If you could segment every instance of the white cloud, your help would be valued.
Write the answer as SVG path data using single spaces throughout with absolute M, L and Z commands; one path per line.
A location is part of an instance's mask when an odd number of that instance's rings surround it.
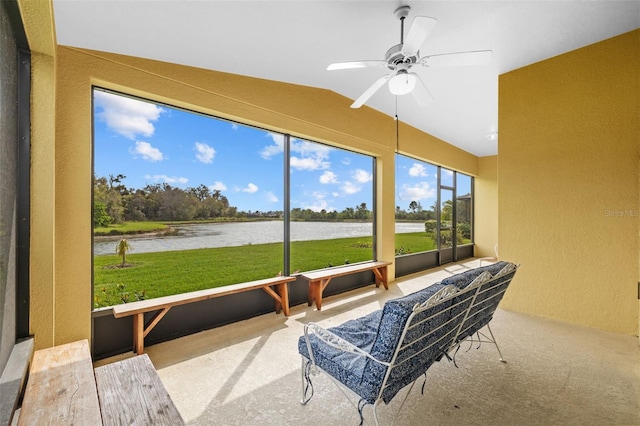
M 266 194 L 268 202 L 275 203 L 279 202 L 279 201 L 278 197 L 272 192 L 270 191 L 266 193 Z
M 342 161 L 343 166 L 344 165 L 348 165 L 347 166 L 351 164 L 351 159 L 349 157 L 345 157 Z
M 366 183 L 372 180 L 372 174 L 364 170 L 360 169 L 357 169 L 352 173 L 352 177 L 359 183 Z
M 319 191 L 314 191 L 311 195 L 312 201 L 309 203 L 302 206 L 303 209 L 309 209 L 316 212 L 319 212 L 323 210 L 328 211 L 334 211 L 336 208 L 332 207 L 326 199 L 326 193 Z
M 214 190 L 224 191 L 227 190 L 227 186 L 222 182 L 218 181 L 215 181 L 214 184 L 209 186 L 208 188 L 213 191 Z
M 309 171 L 329 169 L 331 163 L 327 161 L 332 148 L 320 144 L 307 141 L 303 141 L 293 138 L 290 145 L 291 155 L 290 163 L 292 168 L 298 170 L 305 170 Z M 273 144 L 265 147 L 259 153 L 262 158 L 269 159 L 284 152 L 284 136 L 280 134 L 268 132 L 266 136 L 273 140 Z
M 321 176 L 319 179 L 320 183 L 325 184 L 333 184 L 338 183 L 337 175 L 334 173 L 330 171 L 325 171 Z
M 352 183 L 348 181 L 346 181 L 341 187 L 342 192 L 347 195 L 352 195 L 360 191 L 361 187 Z
M 330 163 L 325 161 L 321 158 L 316 158 L 310 157 L 302 158 L 291 156 L 290 160 L 290 164 L 293 169 L 310 171 L 326 169 L 330 167 Z
M 296 152 L 304 156 L 310 156 L 326 158 L 328 157 L 333 148 L 328 146 L 312 142 L 296 139 L 292 139 L 291 146 L 291 151 Z
M 238 130 L 239 127 L 237 123 L 231 123 L 232 129 L 233 130 Z
M 416 163 L 415 162 L 409 170 L 409 175 L 412 177 L 426 177 L 427 175 L 426 169 L 423 165 Z
M 130 153 L 134 155 L 140 155 L 145 160 L 153 162 L 160 161 L 164 159 L 163 153 L 158 149 L 153 147 L 150 143 L 142 141 L 137 141 L 135 144 L 135 148 L 130 149 Z
M 328 160 L 332 148 L 321 144 L 293 139 L 291 143 L 291 152 L 299 155 L 295 156 L 291 155 L 291 167 L 298 170 L 305 170 L 309 171 L 318 170 L 324 170 L 329 168 L 331 164 Z
M 424 199 L 431 198 L 436 196 L 436 192 L 435 188 L 431 188 L 428 182 L 421 182 L 413 186 L 409 185 L 403 184 L 400 192 L 399 197 L 402 200 L 416 200 L 416 201 Z
M 134 139 L 139 135 L 149 137 L 153 135 L 155 130 L 154 126 L 152 122 L 157 121 L 161 114 L 165 111 L 154 104 L 130 98 L 96 90 L 94 100 L 96 106 L 103 110 L 96 114 L 99 120 L 104 121 L 110 129 L 130 139 Z
M 188 181 L 188 179 L 184 177 L 172 177 L 165 175 L 145 175 L 145 178 L 151 180 L 155 182 L 163 182 L 171 184 L 186 184 Z
M 325 200 L 317 200 L 310 204 L 305 206 L 304 209 L 309 209 L 315 212 L 319 212 L 323 210 L 328 211 L 332 211 L 336 210 L 332 207 L 330 207 L 329 203 Z
M 259 190 L 258 186 L 252 183 L 250 183 L 244 188 L 236 187 L 233 189 L 237 192 L 241 192 L 254 193 L 258 191 Z
M 266 159 L 270 159 L 270 158 L 283 152 L 284 150 L 284 136 L 280 134 L 268 132 L 266 137 L 271 137 L 274 143 L 265 147 L 259 153 L 262 158 Z
M 216 152 L 213 148 L 208 145 L 204 143 L 199 142 L 195 142 L 196 158 L 201 162 L 207 164 L 212 162 Z

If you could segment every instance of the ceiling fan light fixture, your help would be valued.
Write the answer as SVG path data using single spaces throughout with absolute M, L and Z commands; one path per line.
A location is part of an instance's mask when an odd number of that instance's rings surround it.
M 404 95 L 409 93 L 414 90 L 416 85 L 417 77 L 414 73 L 409 73 L 405 72 L 403 73 L 399 73 L 392 78 L 391 79 L 388 84 L 389 89 L 392 94 L 397 95 Z

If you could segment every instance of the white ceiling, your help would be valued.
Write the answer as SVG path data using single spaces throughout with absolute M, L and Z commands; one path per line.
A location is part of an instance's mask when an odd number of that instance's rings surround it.
M 53 0 L 56 31 L 58 44 L 119 53 L 243 75 L 328 89 L 345 96 L 345 108 L 378 78 L 386 73 L 384 69 L 361 69 L 326 72 L 327 65 L 333 62 L 383 59 L 387 49 L 400 42 L 400 25 L 393 13 L 399 5 L 411 5 L 405 35 L 414 16 L 429 16 L 438 19 L 438 25 L 428 37 L 421 50 L 421 55 L 489 49 L 494 52 L 491 64 L 477 67 L 431 68 L 414 67 L 436 100 L 426 107 L 419 107 L 410 95 L 397 98 L 397 112 L 400 120 L 478 156 L 497 154 L 497 142 L 488 140 L 487 135 L 498 130 L 498 75 L 632 30 L 640 27 L 640 1 L 634 1 L 350 1 L 343 0 L 329 1 L 310 0 L 286 1 L 211 0 L 189 1 L 145 0 L 127 1 L 105 0 Z M 391 116 L 396 114 L 396 99 L 383 87 L 365 104 Z

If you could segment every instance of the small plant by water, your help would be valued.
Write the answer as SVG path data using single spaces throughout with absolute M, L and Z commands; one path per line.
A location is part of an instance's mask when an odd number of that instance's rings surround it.
M 121 266 L 124 267 L 126 266 L 126 254 L 129 250 L 133 250 L 133 248 L 127 239 L 120 239 L 116 246 L 116 253 L 117 255 L 122 257 L 122 261 Z

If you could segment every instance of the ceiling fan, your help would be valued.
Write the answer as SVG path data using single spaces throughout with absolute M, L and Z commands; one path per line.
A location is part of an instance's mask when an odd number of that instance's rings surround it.
M 405 41 L 404 38 L 404 21 L 410 10 L 410 6 L 405 5 L 396 9 L 393 14 L 401 21 L 400 43 L 387 50 L 384 60 L 372 60 L 332 63 L 326 69 L 330 71 L 336 70 L 373 67 L 371 68 L 387 68 L 392 72 L 379 78 L 352 104 L 350 108 L 359 108 L 387 82 L 391 93 L 395 95 L 402 95 L 410 93 L 420 106 L 424 106 L 431 102 L 433 98 L 426 86 L 417 74 L 410 69 L 415 65 L 430 67 L 480 65 L 488 63 L 492 55 L 492 50 L 485 50 L 440 54 L 420 57 L 419 50 L 428 35 L 438 22 L 435 18 L 422 16 L 415 17 L 409 30 Z

